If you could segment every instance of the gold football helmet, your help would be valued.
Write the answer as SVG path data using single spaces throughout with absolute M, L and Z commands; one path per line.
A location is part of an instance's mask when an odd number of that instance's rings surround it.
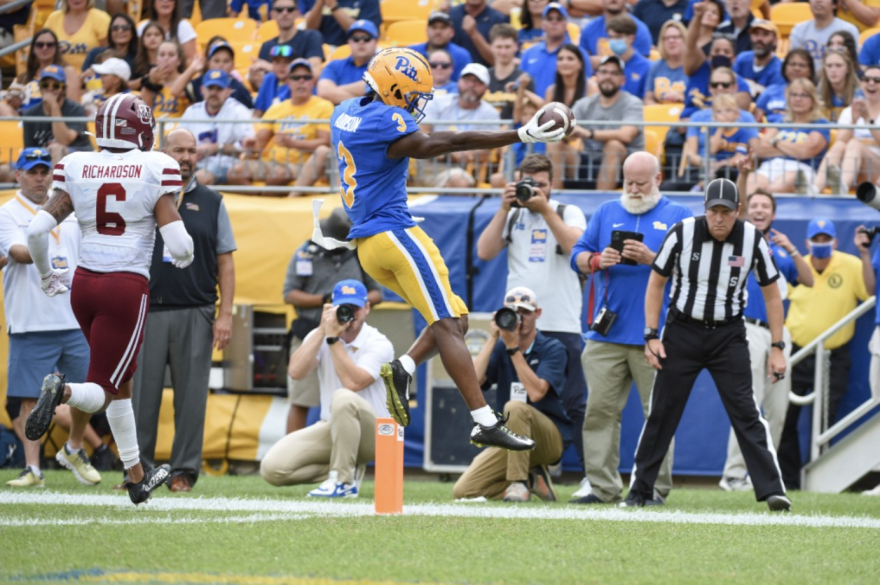
M 369 63 L 363 78 L 366 83 L 379 97 L 384 104 L 399 107 L 410 112 L 418 123 L 425 117 L 424 108 L 433 96 L 433 76 L 428 62 L 422 55 L 411 49 L 405 48 L 387 48 L 376 54 Z

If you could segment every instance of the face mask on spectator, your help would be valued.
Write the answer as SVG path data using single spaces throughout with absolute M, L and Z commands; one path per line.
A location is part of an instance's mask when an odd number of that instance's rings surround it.
M 721 67 L 731 67 L 732 63 L 731 59 L 727 56 L 723 55 L 715 55 L 711 57 L 711 68 L 714 69 Z
M 832 253 L 833 247 L 832 242 L 824 243 L 816 243 L 810 242 L 809 245 L 812 257 L 816 259 L 825 259 L 830 257 Z
M 627 48 L 626 41 L 622 39 L 611 39 L 608 44 L 609 48 L 614 54 L 618 56 L 622 56 L 626 52 Z

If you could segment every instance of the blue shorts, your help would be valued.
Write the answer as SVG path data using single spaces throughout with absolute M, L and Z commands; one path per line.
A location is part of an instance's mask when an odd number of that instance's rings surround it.
M 90 358 L 89 347 L 83 334 L 79 329 L 60 331 L 9 334 L 9 352 L 7 382 L 7 396 L 35 399 L 39 397 L 43 378 L 50 373 L 59 372 L 64 374 L 67 382 L 79 383 L 85 382 Z

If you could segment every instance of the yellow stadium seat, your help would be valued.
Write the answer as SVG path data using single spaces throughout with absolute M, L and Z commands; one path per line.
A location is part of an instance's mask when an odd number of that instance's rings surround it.
M 385 30 L 384 38 L 386 42 L 393 43 L 401 47 L 427 42 L 427 20 L 410 20 L 390 23 Z
M 813 18 L 808 2 L 797 2 L 795 3 L 779 3 L 771 7 L 771 20 L 777 25 L 781 37 L 787 38 L 790 34 L 792 29 L 795 25 Z
M 380 8 L 384 25 L 392 22 L 410 20 L 420 20 L 427 21 L 429 15 L 433 8 L 434 3 L 433 0 L 381 0 Z
M 572 22 L 567 22 L 567 31 L 572 43 L 577 45 L 579 43 L 581 32 L 581 28 L 576 23 Z
M 231 43 L 235 53 L 234 62 L 234 67 L 237 71 L 242 69 L 247 70 L 252 64 L 254 59 L 258 58 L 261 45 L 260 43 L 253 41 L 240 43 Z
M 658 49 L 652 47 L 650 51 L 649 58 L 649 60 L 654 61 L 661 60 L 662 56 Z
M 786 37 L 778 40 L 776 52 L 777 57 L 784 60 L 788 54 L 790 47 L 790 39 Z
M 655 155 L 658 159 L 662 161 L 663 155 L 663 142 L 656 131 L 647 128 L 644 130 L 645 144 L 645 151 Z
M 277 22 L 272 19 L 261 24 L 255 34 L 255 38 L 258 42 L 263 43 L 278 36 L 279 32 Z
M 865 30 L 861 32 L 859 42 L 859 46 L 861 46 L 871 37 L 879 33 L 880 33 L 880 27 L 870 28 Z
M 257 28 L 257 24 L 253 19 L 219 18 L 204 20 L 195 26 L 200 44 L 204 45 L 211 38 L 216 35 L 222 36 L 229 42 L 248 42 L 254 39 Z
M 9 121 L 2 121 L 0 124 L 0 163 L 11 163 L 16 160 L 20 152 L 24 147 L 23 127 L 21 122 Z
M 645 122 L 674 122 L 679 120 L 683 105 L 678 103 L 673 103 L 669 104 L 662 104 L 648 105 L 644 106 L 643 117 Z M 647 128 L 656 134 L 661 143 L 665 140 L 665 138 L 670 126 L 652 126 Z

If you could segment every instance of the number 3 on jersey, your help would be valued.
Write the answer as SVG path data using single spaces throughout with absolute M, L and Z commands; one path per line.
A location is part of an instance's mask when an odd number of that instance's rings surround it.
M 343 162 L 344 166 L 340 173 L 344 186 L 341 188 L 343 200 L 346 206 L 351 209 L 354 204 L 355 194 L 355 190 L 357 186 L 357 180 L 355 179 L 356 169 L 353 157 L 349 151 L 340 140 L 338 144 L 337 153 L 339 159 Z
M 106 183 L 101 186 L 97 192 L 96 215 L 97 232 L 104 235 L 120 236 L 125 232 L 126 223 L 123 217 L 118 213 L 107 211 L 107 198 L 112 197 L 119 202 L 124 202 L 126 199 L 126 193 L 124 187 L 118 183 Z

